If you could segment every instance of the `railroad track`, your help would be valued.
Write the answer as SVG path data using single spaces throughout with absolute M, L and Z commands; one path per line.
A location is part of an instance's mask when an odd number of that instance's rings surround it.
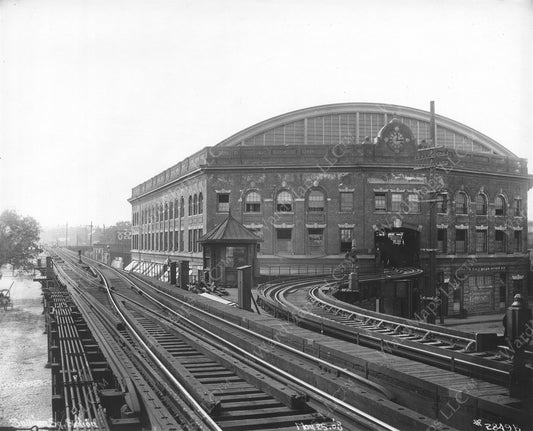
M 254 355 L 249 352 L 249 340 L 240 345 L 228 342 L 227 337 L 211 333 L 203 326 L 220 327 L 221 321 L 206 325 L 207 316 L 199 318 L 205 324 L 199 325 L 186 317 L 198 312 L 191 309 L 177 313 L 175 309 L 186 307 L 186 302 L 177 306 L 175 297 L 165 296 L 167 304 L 154 297 L 168 295 L 145 285 L 142 290 L 138 287 L 139 281 L 111 269 L 99 265 L 93 267 L 104 280 L 113 280 L 107 289 L 109 297 L 113 298 L 122 314 L 121 320 L 144 341 L 146 350 L 155 352 L 159 360 L 164 363 L 173 375 L 188 376 L 184 381 L 195 382 L 196 392 L 208 393 L 209 404 L 200 396 L 200 403 L 209 406 L 205 411 L 220 429 L 295 429 L 296 424 L 304 430 L 304 425 L 327 429 L 397 429 L 382 420 L 365 413 L 344 400 L 336 398 L 304 381 L 294 378 L 293 374 L 271 364 L 264 354 Z M 372 397 L 367 400 L 378 404 L 386 409 L 407 410 L 386 399 L 387 390 L 367 381 L 362 383 L 365 389 L 356 388 L 362 393 Z M 412 422 L 412 429 L 426 429 L 430 420 L 412 412 L 407 420 Z M 270 354 L 272 340 L 265 339 L 260 341 Z M 356 380 L 361 385 L 360 376 L 351 376 Z M 322 373 L 325 365 L 315 367 Z M 350 373 L 345 373 L 346 380 Z M 341 374 L 340 367 L 336 373 Z M 199 336 L 201 330 L 204 334 Z
M 482 344 L 474 335 L 425 323 L 369 311 L 335 299 L 329 294 L 336 286 L 335 282 L 323 279 L 319 281 L 284 282 L 262 286 L 258 293 L 258 303 L 265 309 L 277 316 L 294 321 L 297 325 L 318 331 L 324 334 L 416 360 L 466 375 L 481 378 L 486 381 L 507 386 L 512 363 L 507 356 L 495 351 L 482 351 Z

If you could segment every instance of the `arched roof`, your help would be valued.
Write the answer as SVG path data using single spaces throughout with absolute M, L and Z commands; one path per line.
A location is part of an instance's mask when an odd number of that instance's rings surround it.
M 289 145 L 334 145 L 340 143 L 360 143 L 366 140 L 372 142 L 382 128 L 395 117 L 410 128 L 418 143 L 430 140 L 430 112 L 403 106 L 373 103 L 342 103 L 311 107 L 286 113 L 266 120 L 247 128 L 220 142 L 217 146 L 229 147 L 234 146 Z M 497 142 L 483 134 L 465 125 L 440 115 L 436 115 L 437 145 L 456 149 L 461 151 L 497 154 L 502 156 L 517 157 L 513 153 Z

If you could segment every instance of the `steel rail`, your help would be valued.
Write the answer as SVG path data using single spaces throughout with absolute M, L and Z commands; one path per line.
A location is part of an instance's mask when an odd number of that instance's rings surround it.
M 392 325 L 401 325 L 402 328 L 407 328 L 415 332 L 429 332 L 432 334 L 440 336 L 444 339 L 461 340 L 468 344 L 473 341 L 475 341 L 473 337 L 469 337 L 451 334 L 423 326 L 419 326 L 413 325 L 403 322 L 397 320 L 389 319 L 387 315 L 383 315 L 384 317 L 373 316 L 369 314 L 365 314 L 363 309 L 359 310 L 354 310 L 342 307 L 338 304 L 332 302 L 328 302 L 318 296 L 316 292 L 322 293 L 322 290 L 329 285 L 323 285 L 325 286 L 320 286 L 310 289 L 309 294 L 313 302 L 321 304 L 325 306 L 333 307 L 335 310 L 344 312 L 352 318 L 354 316 L 375 320 Z
M 149 299 L 172 314 L 196 328 L 202 331 L 210 334 L 210 336 L 229 346 L 244 356 L 249 358 L 275 373 L 277 373 L 318 396 L 326 399 L 330 402 L 340 406 L 356 415 L 358 415 L 390 431 L 396 431 L 398 429 L 351 405 L 342 400 L 331 395 L 288 373 L 283 370 L 276 367 L 259 357 L 231 343 L 219 336 L 211 333 L 201 326 L 184 316 L 178 313 L 151 295 L 143 292 L 143 296 Z M 287 350 L 293 351 L 296 354 L 308 357 L 315 363 L 318 359 L 269 338 L 256 333 L 240 326 L 224 320 L 192 305 L 182 301 L 164 292 L 150 286 L 159 293 L 169 297 L 195 310 L 225 323 L 249 334 L 275 344 Z M 318 360 L 319 362 L 335 369 L 351 377 L 351 373 L 339 367 L 322 360 Z M 381 392 L 389 395 L 391 393 L 381 388 Z M 362 382 L 377 389 L 367 381 Z M 355 375 L 360 382 L 361 377 Z
M 85 311 L 86 315 L 92 313 L 96 316 L 93 320 L 97 321 L 106 330 L 114 333 L 114 339 L 122 346 L 128 348 L 123 350 L 131 365 L 138 368 L 138 364 L 144 364 L 144 369 L 139 373 L 142 375 L 148 374 L 152 380 L 156 381 L 163 386 L 163 390 L 170 396 L 171 392 L 174 392 L 170 385 L 160 382 L 161 376 L 157 371 L 146 364 L 145 360 L 136 349 L 135 345 L 130 343 L 124 335 L 117 331 L 116 322 L 120 322 L 118 318 L 112 314 L 112 309 L 104 307 L 103 303 L 91 301 L 91 297 L 85 294 L 81 289 L 74 286 L 73 292 L 80 302 L 76 304 Z M 197 419 L 196 413 L 186 404 L 175 401 L 178 409 L 185 418 L 188 427 L 202 425 Z M 122 368 L 123 364 L 118 365 L 115 361 L 119 360 L 113 356 L 114 366 L 112 363 L 111 367 L 118 367 L 120 369 L 114 374 L 118 377 L 124 379 L 123 388 L 127 388 L 128 384 L 124 381 L 130 375 L 125 375 L 126 370 Z M 150 421 L 152 425 L 157 428 L 159 426 L 163 431 L 170 424 L 161 422 L 161 413 L 158 418 L 149 414 L 150 420 L 153 416 L 155 422 Z M 157 412 L 162 407 L 168 408 L 168 406 L 161 402 L 161 406 L 156 406 Z M 88 323 L 93 325 L 96 323 L 89 318 L 87 318 Z M 101 329 L 94 332 L 100 333 L 101 342 L 103 343 Z M 178 430 L 184 429 L 181 424 L 176 424 Z M 170 417 L 174 415 L 169 409 L 167 413 Z M 108 354 L 113 354 L 107 351 L 106 358 L 109 360 Z M 177 392 L 174 398 L 179 399 Z M 105 350 L 105 345 L 100 347 Z M 145 399 L 144 394 L 140 397 Z
M 123 314 L 114 298 L 108 282 L 99 269 L 94 268 L 104 282 L 108 296 L 113 306 L 120 317 L 139 343 L 150 357 L 179 390 L 193 409 L 196 410 L 199 415 L 210 430 L 219 431 L 223 431 L 220 427 L 186 389 L 181 384 L 168 369 L 151 350 L 130 322 L 128 318 Z
M 324 325 L 324 321 L 330 321 L 340 326 L 344 326 L 347 328 L 335 328 L 334 331 L 343 331 L 343 335 L 347 336 L 352 335 L 354 331 L 351 327 L 308 311 L 291 304 L 286 298 L 279 299 L 283 292 L 293 289 L 293 285 L 287 286 L 283 286 L 283 284 L 279 284 L 275 286 L 269 286 L 264 290 L 269 290 L 268 295 L 276 302 L 282 306 L 287 307 L 283 311 L 291 315 L 296 314 L 299 319 L 307 322 L 314 323 L 310 318 L 305 319 L 305 316 L 314 317 L 319 320 L 323 329 Z M 413 346 L 400 342 L 392 340 L 386 340 L 387 344 L 391 345 L 420 354 L 426 357 L 451 361 L 455 363 L 461 363 L 471 369 L 483 370 L 502 375 L 504 377 L 508 376 L 510 372 L 474 362 L 466 359 L 457 358 L 453 356 L 442 353 L 433 352 L 426 349 Z M 363 338 L 380 342 L 385 340 L 376 335 L 362 334 Z M 274 289 L 274 293 L 269 291 Z M 469 355 L 465 351 L 464 355 Z M 372 317 L 373 320 L 377 319 Z

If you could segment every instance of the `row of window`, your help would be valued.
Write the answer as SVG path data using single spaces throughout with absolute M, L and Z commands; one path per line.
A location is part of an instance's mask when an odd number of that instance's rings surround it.
M 393 212 L 397 213 L 401 212 L 416 213 L 420 213 L 420 202 L 418 193 L 408 193 L 406 201 L 404 193 L 396 192 L 374 192 L 374 208 L 375 212 Z M 469 214 L 469 199 L 467 194 L 461 191 L 456 194 L 454 204 L 455 214 Z M 488 202 L 487 197 L 480 192 L 475 198 L 473 203 L 476 215 L 488 215 Z M 437 195 L 436 204 L 437 213 L 448 214 L 449 204 L 448 193 L 441 193 Z M 494 199 L 495 216 L 503 216 L 507 215 L 507 203 L 504 196 L 499 195 Z M 522 200 L 518 198 L 514 200 L 513 215 L 518 216 L 522 216 Z
M 307 200 L 307 211 L 320 213 L 325 211 L 325 204 L 326 200 L 324 192 L 317 189 L 313 189 L 308 193 Z M 292 193 L 288 190 L 280 190 L 276 196 L 275 201 L 275 212 L 294 212 L 294 198 Z M 262 210 L 262 199 L 261 194 L 257 191 L 250 191 L 244 197 L 244 213 L 260 213 Z M 340 192 L 340 211 L 344 212 L 353 210 L 353 192 Z M 230 195 L 227 193 L 217 193 L 217 212 L 229 212 Z
M 461 191 L 455 195 L 454 209 L 456 214 L 469 214 L 469 197 L 465 192 Z M 486 195 L 482 193 L 478 193 L 474 199 L 473 203 L 474 209 L 476 215 L 488 215 L 488 200 Z M 494 200 L 495 216 L 503 216 L 507 215 L 508 204 L 505 197 L 501 195 L 497 195 Z M 447 213 L 449 206 L 447 193 L 440 193 L 437 197 L 437 213 Z M 522 200 L 516 197 L 512 210 L 512 215 L 517 216 L 522 216 Z
M 383 192 L 374 192 L 374 206 L 375 212 L 394 212 L 421 213 L 419 193 Z M 185 216 L 185 198 L 181 197 L 178 204 L 178 198 L 173 202 L 160 203 L 133 213 L 133 225 L 164 221 Z M 307 195 L 307 211 L 320 213 L 325 211 L 325 194 L 321 190 L 313 189 Z M 276 195 L 275 204 L 275 212 L 294 212 L 294 201 L 292 193 L 287 190 L 282 190 Z M 244 213 L 261 213 L 262 199 L 260 193 L 256 191 L 250 191 L 244 197 Z M 203 193 L 188 196 L 188 216 L 203 214 Z M 455 214 L 468 214 L 469 206 L 469 199 L 467 194 L 461 191 L 456 194 L 454 204 Z M 354 208 L 354 197 L 353 192 L 340 192 L 340 212 L 351 212 Z M 487 215 L 488 207 L 488 201 L 486 195 L 478 193 L 473 202 L 476 215 Z M 230 193 L 217 193 L 217 213 L 230 212 Z M 499 195 L 494 199 L 495 215 L 500 216 L 507 216 L 507 203 L 504 196 Z M 437 212 L 447 214 L 449 207 L 449 199 L 447 193 L 440 193 L 437 197 Z M 522 215 L 522 199 L 514 199 L 513 213 L 516 217 Z
M 176 218 L 181 218 L 185 216 L 185 198 L 181 197 L 180 199 L 163 203 L 155 204 L 143 209 L 138 212 L 134 212 L 132 218 L 132 225 L 135 226 L 142 224 L 169 220 Z M 203 214 L 203 194 L 201 193 L 189 196 L 188 201 L 188 216 Z
M 197 242 L 203 234 L 203 229 L 189 229 L 187 236 L 187 249 L 185 249 L 185 230 L 157 233 L 133 234 L 133 248 L 143 250 L 193 252 L 202 251 L 201 244 Z M 468 237 L 468 229 L 455 229 L 455 253 L 469 253 Z M 475 253 L 488 253 L 488 233 L 486 229 L 475 229 Z M 340 228 L 339 232 L 340 236 L 339 252 L 343 253 L 348 251 L 352 248 L 353 228 Z M 507 253 L 508 243 L 508 236 L 504 231 L 496 230 L 494 234 L 494 253 Z M 448 253 L 448 229 L 440 228 L 437 232 L 437 247 L 439 252 Z M 309 241 L 319 246 L 323 245 L 323 229 L 308 229 Z M 277 229 L 276 236 L 277 241 L 283 240 L 292 241 L 292 229 Z M 513 252 L 522 252 L 522 231 L 514 231 Z M 262 239 L 263 234 L 261 229 L 254 229 L 254 233 Z
M 407 193 L 407 200 L 404 200 L 404 193 L 400 193 L 376 192 L 374 197 L 375 207 L 375 212 L 393 212 L 397 213 L 401 212 L 416 213 L 420 213 L 420 202 L 418 193 Z
M 469 237 L 467 229 L 456 229 L 455 234 L 455 253 L 469 253 L 469 246 L 468 241 Z M 488 233 L 486 229 L 476 229 L 474 238 L 475 244 L 475 253 L 488 253 Z M 494 234 L 494 252 L 499 253 L 503 253 L 507 252 L 508 246 L 508 236 L 505 231 L 500 230 L 496 230 Z M 439 252 L 446 253 L 448 252 L 448 240 L 447 242 L 448 229 L 443 228 L 438 230 L 437 235 L 437 247 Z M 522 231 L 514 231 L 514 245 L 513 252 L 522 252 Z
M 136 234 L 132 235 L 132 243 L 133 249 L 140 250 L 146 250 L 164 252 L 176 251 L 183 252 L 201 252 L 202 248 L 201 243 L 198 242 L 203 234 L 203 229 L 189 229 L 187 232 L 187 249 L 185 249 L 185 230 L 179 230 L 155 233 Z

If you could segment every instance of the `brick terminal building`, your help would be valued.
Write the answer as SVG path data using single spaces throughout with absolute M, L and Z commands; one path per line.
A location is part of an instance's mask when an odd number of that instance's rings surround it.
M 188 260 L 195 274 L 202 269 L 202 253 L 198 238 L 228 217 L 228 212 L 262 239 L 257 254 L 262 273 L 272 272 L 284 265 L 293 268 L 326 266 L 334 267 L 345 260 L 345 253 L 355 247 L 361 271 L 374 271 L 382 261 L 385 265 L 419 267 L 425 271 L 416 283 L 390 285 L 388 296 L 393 300 L 418 295 L 435 295 L 437 288 L 446 295 L 444 314 L 453 315 L 503 311 L 516 292 L 527 293 L 526 278 L 530 266 L 527 251 L 527 193 L 532 184 L 527 172 L 527 161 L 518 157 L 497 142 L 469 127 L 447 118 L 404 106 L 363 103 L 350 103 L 321 106 L 290 112 L 252 126 L 211 147 L 207 147 L 134 188 L 130 200 L 132 207 L 132 269 L 161 276 L 170 260 Z M 240 252 L 237 248 L 228 255 L 238 266 Z

